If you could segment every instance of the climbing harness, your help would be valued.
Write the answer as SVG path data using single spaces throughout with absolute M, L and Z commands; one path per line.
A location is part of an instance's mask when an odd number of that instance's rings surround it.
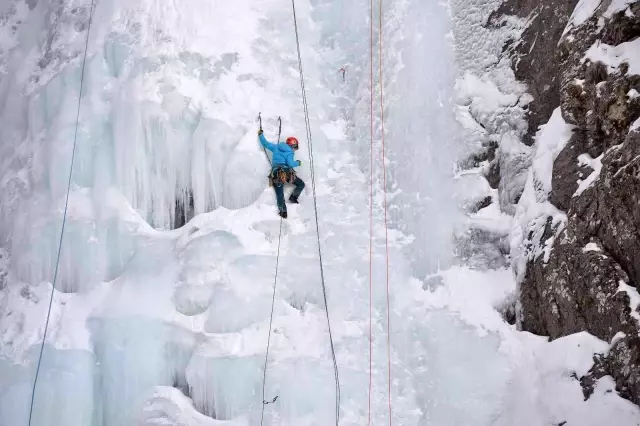
M 263 373 L 262 396 L 261 425 L 263 425 L 264 417 L 265 405 L 271 404 L 275 403 L 278 398 L 277 395 L 268 402 L 265 398 L 266 376 L 267 372 L 268 360 L 270 345 L 270 339 L 272 328 L 277 282 L 281 242 L 282 230 L 282 216 L 280 221 L 277 252 L 273 288 L 269 328 Z M 278 134 L 277 141 L 279 142 L 281 135 L 281 117 L 278 117 Z M 259 113 L 258 117 L 260 130 L 263 130 L 262 125 L 261 114 Z M 272 164 L 264 148 L 263 149 L 270 165 Z M 271 182 L 271 173 L 269 176 Z
M 309 148 L 310 172 L 311 176 L 313 200 L 317 238 L 321 280 L 330 343 L 334 369 L 335 388 L 336 396 L 335 412 L 336 426 L 338 426 L 340 413 L 340 389 L 339 374 L 332 334 L 331 326 L 325 281 L 320 238 L 319 233 L 319 224 L 317 203 L 313 154 L 313 149 L 310 123 L 302 63 L 296 12 L 295 0 L 292 0 L 292 7 L 294 27 L 295 32 L 300 81 L 308 144 Z
M 293 184 L 297 176 L 294 170 L 290 168 L 278 168 L 273 170 L 269 175 L 269 182 L 271 186 L 281 185 L 287 183 Z
M 43 355 L 51 313 L 52 306 L 57 280 L 63 239 L 67 217 L 68 210 L 68 206 L 76 148 L 79 123 L 79 119 L 84 83 L 85 70 L 88 48 L 89 38 L 95 4 L 95 0 L 92 0 L 91 4 L 85 44 L 85 49 L 82 62 L 81 75 L 74 135 L 69 172 L 63 215 L 55 266 L 51 293 L 46 318 L 42 342 L 40 349 L 32 388 L 28 420 L 28 425 L 31 426 L 34 406 L 35 396 L 41 364 L 42 363 Z

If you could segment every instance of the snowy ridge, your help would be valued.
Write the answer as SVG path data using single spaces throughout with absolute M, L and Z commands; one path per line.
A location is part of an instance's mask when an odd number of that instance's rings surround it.
M 596 11 L 601 4 L 603 0 L 580 0 L 576 6 L 563 32 L 563 37 L 573 28 L 577 28 L 586 22 Z
M 519 282 L 523 278 L 526 267 L 526 262 L 544 254 L 545 263 L 549 258 L 553 240 L 562 230 L 566 221 L 566 215 L 551 204 L 548 199 L 551 188 L 551 179 L 554 160 L 570 139 L 572 132 L 572 126 L 566 123 L 562 117 L 558 107 L 547 124 L 542 127 L 536 135 L 535 153 L 532 160 L 532 166 L 527 177 L 527 181 L 514 217 L 514 227 L 511 232 L 511 253 L 514 257 L 514 271 Z M 555 234 L 541 246 L 527 247 L 522 244 L 530 234 L 530 241 L 541 241 L 547 225 L 548 216 L 552 218 L 550 224 Z
M 564 37 L 571 29 L 579 27 L 589 20 L 601 6 L 603 3 L 602 0 L 580 0 L 574 10 L 566 27 L 563 32 Z M 629 5 L 634 2 L 631 0 L 613 0 L 605 3 L 604 4 L 607 8 L 602 14 L 603 17 L 609 19 L 616 13 L 623 10 L 628 10 Z

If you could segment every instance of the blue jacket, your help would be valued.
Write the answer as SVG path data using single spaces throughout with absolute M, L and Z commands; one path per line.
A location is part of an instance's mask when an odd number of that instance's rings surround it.
M 263 134 L 259 134 L 259 138 L 262 146 L 272 152 L 272 165 L 273 169 L 280 168 L 292 168 L 300 166 L 300 160 L 294 160 L 294 150 L 290 146 L 283 142 L 282 143 L 274 144 L 267 141 Z

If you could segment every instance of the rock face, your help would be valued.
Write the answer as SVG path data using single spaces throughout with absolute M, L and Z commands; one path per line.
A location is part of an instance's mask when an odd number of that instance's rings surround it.
M 562 224 L 548 218 L 541 233 L 531 228 L 524 243 L 529 247 L 551 247 L 547 256 L 529 256 L 520 286 L 519 324 L 523 330 L 556 338 L 584 330 L 612 344 L 608 353 L 597 356 L 589 374 L 581 379 L 587 398 L 600 376 L 611 375 L 616 382 L 618 393 L 640 406 L 640 315 L 638 311 L 640 279 L 640 77 L 637 73 L 640 63 L 630 64 L 620 52 L 627 48 L 640 52 L 640 1 L 580 2 L 581 12 L 570 18 L 577 1 L 562 2 L 554 0 L 508 0 L 492 17 L 492 26 L 509 14 L 531 20 L 521 39 L 510 48 L 515 76 L 526 84 L 534 99 L 529 105 L 529 128 L 524 143 L 534 143 L 536 128 L 548 120 L 555 108 L 560 107 L 564 122 L 574 126 L 573 135 L 555 159 L 548 202 L 567 215 Z
M 533 137 L 538 127 L 548 121 L 553 111 L 559 104 L 560 94 L 559 90 L 560 76 L 558 72 L 558 58 L 550 53 L 555 51 L 557 43 L 578 0 L 511 0 L 505 2 L 490 18 L 491 25 L 496 25 L 505 16 L 513 15 L 532 21 L 523 32 L 519 41 L 507 46 L 517 58 L 513 63 L 513 70 L 517 79 L 526 83 L 529 92 L 534 98 L 534 102 L 529 104 L 528 129 L 522 140 L 528 145 L 533 144 Z

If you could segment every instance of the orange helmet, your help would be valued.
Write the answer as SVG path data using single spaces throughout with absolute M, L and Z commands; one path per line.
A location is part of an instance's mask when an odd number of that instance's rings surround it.
M 293 148 L 294 149 L 298 149 L 298 139 L 292 136 L 286 139 L 286 144 Z

